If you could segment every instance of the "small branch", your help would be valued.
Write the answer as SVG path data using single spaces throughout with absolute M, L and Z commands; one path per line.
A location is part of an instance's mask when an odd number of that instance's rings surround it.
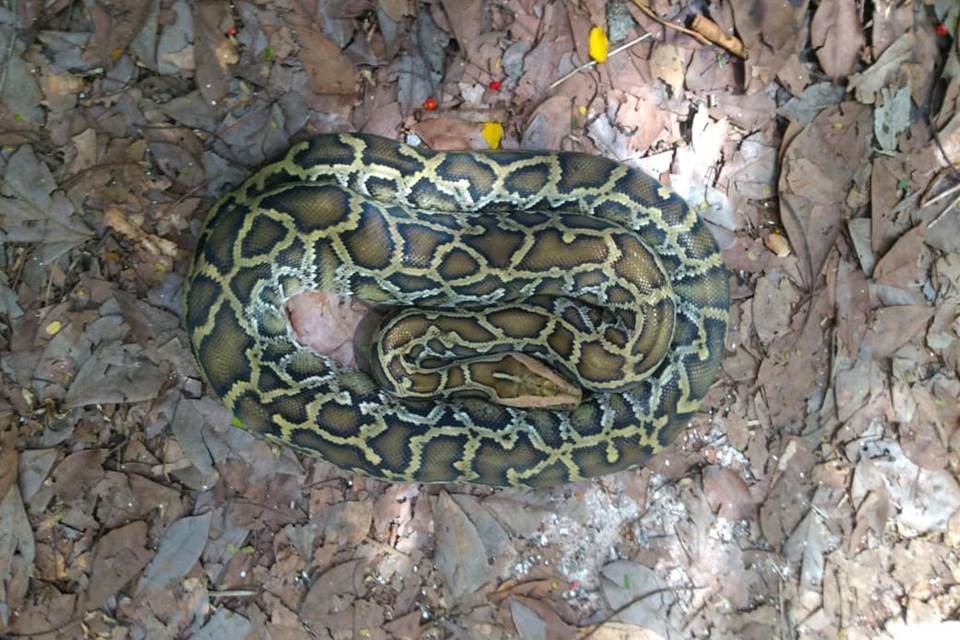
M 691 26 L 694 31 L 702 35 L 715 44 L 725 49 L 732 54 L 742 59 L 746 59 L 748 54 L 741 40 L 735 36 L 724 33 L 720 26 L 705 16 L 697 14 L 693 19 Z
M 241 597 L 249 597 L 256 596 L 258 592 L 253 590 L 236 589 L 232 590 L 211 591 L 207 595 L 211 598 Z
M 649 17 L 666 27 L 680 32 L 690 36 L 696 39 L 703 44 L 708 45 L 714 44 L 703 35 L 697 32 L 663 19 L 658 15 L 648 6 L 639 0 L 633 0 L 634 4 L 644 13 Z
M 591 60 L 566 74 L 547 87 L 548 92 L 574 76 L 597 65 L 596 60 Z M 630 48 L 648 38 L 652 37 L 651 33 L 646 33 L 616 48 L 608 53 L 607 57 L 609 58 L 622 52 Z

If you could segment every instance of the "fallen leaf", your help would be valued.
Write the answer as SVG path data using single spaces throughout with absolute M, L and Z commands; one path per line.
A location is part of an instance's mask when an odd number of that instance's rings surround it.
M 11 486 L 0 498 L 0 620 L 5 628 L 10 622 L 10 614 L 23 603 L 25 593 L 11 592 L 7 589 L 15 585 L 14 578 L 19 577 L 22 582 L 32 573 L 36 550 L 34 534 L 19 492 Z
M 901 305 L 878 309 L 875 314 L 865 337 L 865 343 L 874 359 L 890 358 L 896 350 L 916 337 L 925 333 L 924 329 L 934 313 L 934 308 L 926 305 Z
M 230 80 L 229 65 L 235 64 L 240 60 L 234 41 L 223 34 L 232 20 L 230 6 L 216 0 L 202 0 L 195 5 L 194 20 L 194 51 L 196 58 L 196 86 L 205 103 L 212 105 L 220 105 L 223 101 Z M 145 7 L 149 7 L 150 3 L 141 3 Z
M 109 531 L 99 540 L 94 551 L 89 584 L 87 588 L 85 606 L 89 609 L 97 609 L 127 585 L 153 557 L 154 553 L 146 548 L 148 544 L 146 522 L 137 521 L 125 526 Z
M 142 348 L 138 345 L 113 342 L 101 346 L 85 361 L 71 382 L 65 400 L 65 407 L 76 407 L 108 403 L 133 403 L 156 398 L 167 378 L 166 374 L 144 356 Z
M 806 40 L 806 31 L 803 27 L 807 11 L 808 0 L 770 3 L 765 0 L 731 0 L 737 32 L 750 55 L 745 63 L 747 92 L 751 94 L 759 92 L 776 78 L 791 56 L 795 55 Z
M 920 224 L 903 235 L 884 255 L 875 266 L 873 273 L 873 279 L 877 282 L 904 288 L 912 287 L 919 288 L 926 282 L 928 271 L 933 261 L 933 255 L 925 243 L 926 225 Z
M 394 21 L 399 22 L 406 16 L 412 15 L 411 8 L 408 0 L 378 0 L 379 7 Z
M 865 43 L 864 37 L 855 0 L 822 0 L 818 5 L 811 24 L 811 44 L 823 69 L 831 79 L 837 80 L 850 74 L 856 67 L 861 49 Z
M 163 26 L 156 47 L 156 56 L 158 72 L 162 74 L 176 74 L 186 71 L 192 71 L 195 67 L 195 59 L 193 45 L 193 13 L 191 4 L 185 0 L 176 0 L 170 7 L 170 18 Z M 152 3 L 143 3 L 143 7 L 150 7 Z
M 799 260 L 804 273 L 804 281 L 811 284 L 820 273 L 839 232 L 847 210 L 846 199 L 858 168 L 865 160 L 864 156 L 872 131 L 870 110 L 855 103 L 845 103 L 825 110 L 791 141 L 785 152 L 780 182 L 781 217 L 791 245 Z
M 652 50 L 649 63 L 651 72 L 655 77 L 660 79 L 670 86 L 674 96 L 678 96 L 683 89 L 684 79 L 684 60 L 679 48 L 669 44 L 659 44 Z
M 311 523 L 316 529 L 324 543 L 333 543 L 343 547 L 352 547 L 361 543 L 368 535 L 372 521 L 374 504 L 371 499 L 359 501 L 345 501 L 327 507 L 311 518 Z
M 508 599 L 510 615 L 520 637 L 524 640 L 535 640 L 543 638 L 548 638 L 560 640 L 576 638 L 577 633 L 575 628 L 565 623 L 545 602 L 528 598 L 515 596 Z
M 704 469 L 703 482 L 703 489 L 705 497 L 713 510 L 718 512 L 721 517 L 737 520 L 749 518 L 755 511 L 756 503 L 742 477 L 730 469 L 714 465 L 710 465 Z
M 911 462 L 897 443 L 889 440 L 873 440 L 864 443 L 860 460 L 855 468 L 850 494 L 857 504 L 871 491 L 885 491 L 899 508 L 895 510 L 894 516 L 899 523 L 917 534 L 922 534 L 933 531 L 945 531 L 949 519 L 960 507 L 960 486 L 949 470 L 927 470 Z
M 365 591 L 362 584 L 363 563 L 358 558 L 337 565 L 321 574 L 313 583 L 299 608 L 300 618 L 315 629 L 322 628 L 339 631 L 344 630 L 359 631 L 356 627 L 374 624 L 375 620 L 355 616 L 355 607 L 358 595 L 362 595 Z
M 460 495 L 454 497 L 443 491 L 438 497 L 435 508 L 437 546 L 435 556 L 436 567 L 444 577 L 446 585 L 453 597 L 459 599 L 477 591 L 496 577 L 495 565 L 502 565 L 515 553 L 509 543 L 509 537 L 496 520 L 470 496 Z
M 249 636 L 252 626 L 249 620 L 235 611 L 224 607 L 219 607 L 216 611 L 200 629 L 190 635 L 195 640 L 216 640 L 224 638 L 245 638 Z
M 665 584 L 657 573 L 649 568 L 632 561 L 620 560 L 605 564 L 600 572 L 604 579 L 601 585 L 604 598 L 611 609 L 622 610 L 617 617 L 624 622 L 651 629 L 664 636 L 671 630 L 664 613 L 675 599 L 675 595 L 665 588 Z
M 151 3 L 137 0 L 108 0 L 91 7 L 94 30 L 93 36 L 84 52 L 84 58 L 102 65 L 112 66 L 119 58 L 144 26 L 151 10 Z
M 186 576 L 200 557 L 208 538 L 212 514 L 208 512 L 202 515 L 181 518 L 172 524 L 164 533 L 160 539 L 156 554 L 150 561 L 137 584 L 135 594 L 162 589 L 174 581 Z
M 891 152 L 896 151 L 899 135 L 910 127 L 911 96 L 909 87 L 902 87 L 894 93 L 886 88 L 880 90 L 880 104 L 874 109 L 874 129 L 877 140 L 881 149 Z
M 851 75 L 848 81 L 848 90 L 852 90 L 857 100 L 865 104 L 874 104 L 878 94 L 882 88 L 888 85 L 901 69 L 903 64 L 910 59 L 915 42 L 912 32 L 907 32 L 901 36 L 883 52 L 873 65 L 867 68 L 864 72 Z
M 355 66 L 333 42 L 311 28 L 304 28 L 299 31 L 302 44 L 300 55 L 312 89 L 318 94 L 354 94 L 357 90 L 357 75 Z
M 846 92 L 844 88 L 828 82 L 823 82 L 809 86 L 797 97 L 792 98 L 778 109 L 778 114 L 791 119 L 804 126 L 810 123 L 817 114 L 824 109 L 842 102 Z

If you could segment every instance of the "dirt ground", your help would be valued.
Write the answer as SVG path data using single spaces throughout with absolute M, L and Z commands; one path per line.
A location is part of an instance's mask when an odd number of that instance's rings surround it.
M 14 638 L 591 638 L 595 640 L 675 638 L 960 638 L 960 208 L 960 50 L 957 43 L 959 4 L 952 0 L 494 0 L 197 0 L 6 0 L 0 8 L 0 575 L 0 636 Z M 722 375 L 687 433 L 645 468 L 545 491 L 392 484 L 361 478 L 256 440 L 239 429 L 201 381 L 181 327 L 179 289 L 205 212 L 213 200 L 305 134 L 355 129 L 436 148 L 525 148 L 581 150 L 623 160 L 669 183 L 710 222 L 731 274 L 732 317 Z

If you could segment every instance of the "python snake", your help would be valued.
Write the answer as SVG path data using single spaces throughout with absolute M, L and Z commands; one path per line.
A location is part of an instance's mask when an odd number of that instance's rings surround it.
M 637 170 L 601 157 L 569 152 L 437 152 L 366 134 L 326 134 L 292 146 L 282 159 L 267 166 L 215 203 L 205 221 L 184 288 L 185 320 L 193 353 L 205 378 L 244 429 L 355 472 L 388 480 L 547 486 L 638 466 L 678 435 L 700 405 L 718 371 L 727 327 L 729 299 L 727 274 L 712 235 L 700 218 L 675 194 Z M 351 370 L 299 343 L 284 307 L 290 298 L 309 289 L 352 296 L 395 310 L 381 324 L 369 371 Z M 583 390 L 584 398 L 554 405 L 550 397 L 572 386 Z

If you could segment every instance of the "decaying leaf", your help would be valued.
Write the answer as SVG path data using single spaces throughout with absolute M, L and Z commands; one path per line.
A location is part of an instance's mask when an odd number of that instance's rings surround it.
M 874 109 L 874 128 L 876 137 L 881 149 L 892 152 L 897 149 L 898 136 L 910 127 L 910 112 L 911 104 L 910 89 L 907 85 L 892 93 L 889 89 L 882 89 L 880 93 L 880 104 Z
M 851 75 L 849 79 L 849 89 L 853 91 L 856 98 L 859 102 L 866 104 L 874 104 L 881 89 L 889 84 L 901 69 L 903 64 L 910 59 L 915 42 L 912 31 L 902 35 L 882 53 L 875 63 L 863 72 Z
M 187 574 L 199 558 L 207 541 L 212 516 L 209 512 L 198 516 L 182 518 L 170 526 L 161 538 L 156 554 L 146 567 L 135 589 L 137 594 L 162 588 Z
M 818 4 L 811 26 L 811 42 L 821 66 L 831 79 L 837 79 L 848 75 L 855 69 L 860 50 L 864 46 L 865 41 L 855 0 L 823 0 Z
M 437 539 L 436 562 L 439 570 L 445 577 L 447 585 L 454 597 L 461 598 L 485 585 L 496 575 L 495 566 L 503 566 L 513 552 L 510 546 L 509 537 L 496 520 L 469 496 L 460 495 L 453 497 L 446 493 L 441 493 L 436 503 Z

